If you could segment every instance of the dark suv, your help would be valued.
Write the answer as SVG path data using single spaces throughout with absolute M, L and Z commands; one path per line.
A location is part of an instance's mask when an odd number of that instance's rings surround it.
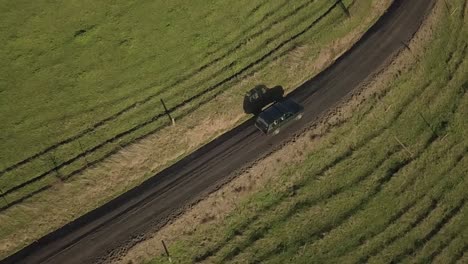
M 275 135 L 279 133 L 281 128 L 284 127 L 292 121 L 301 119 L 303 114 L 303 107 L 298 104 L 290 99 L 285 99 L 275 103 L 263 111 L 258 115 L 255 123 L 256 127 L 266 134 L 273 134 Z

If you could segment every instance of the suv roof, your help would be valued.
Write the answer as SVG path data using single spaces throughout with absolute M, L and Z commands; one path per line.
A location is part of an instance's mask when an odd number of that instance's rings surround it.
M 266 123 L 271 123 L 273 122 L 282 116 L 286 113 L 296 113 L 302 111 L 302 107 L 301 107 L 296 103 L 289 99 L 285 100 L 272 105 L 266 109 L 261 113 L 260 112 L 259 118 L 263 119 Z
M 256 126 L 262 131 L 267 134 L 271 133 L 273 130 L 275 134 L 279 132 L 279 128 L 295 118 L 300 118 L 302 115 L 303 107 L 299 105 L 290 99 L 287 99 L 276 103 L 272 105 L 259 114 L 256 121 Z

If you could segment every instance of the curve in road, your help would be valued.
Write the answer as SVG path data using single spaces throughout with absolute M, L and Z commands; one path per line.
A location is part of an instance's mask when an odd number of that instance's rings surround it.
M 395 0 L 389 9 L 354 46 L 325 71 L 303 84 L 288 96 L 305 106 L 304 117 L 274 137 L 266 137 L 253 126 L 253 118 L 232 130 L 222 135 L 185 158 L 154 176 L 139 186 L 57 230 L 1 261 L 0 263 L 92 263 L 110 255 L 118 256 L 122 252 L 142 239 L 144 233 L 158 229 L 176 214 L 214 190 L 231 178 L 234 172 L 266 154 L 312 122 L 329 109 L 337 104 L 364 81 L 386 66 L 396 53 L 403 49 L 403 44 L 409 42 L 434 4 L 435 0 Z

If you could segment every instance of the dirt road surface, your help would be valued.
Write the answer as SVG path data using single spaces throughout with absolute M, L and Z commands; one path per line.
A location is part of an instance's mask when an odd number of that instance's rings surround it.
M 216 189 L 232 177 L 236 172 L 272 150 L 316 120 L 322 114 L 345 98 L 354 89 L 388 64 L 397 52 L 406 47 L 403 43 L 408 43 L 434 4 L 435 0 L 395 0 L 386 14 L 364 35 L 362 39 L 331 66 L 319 75 L 305 83 L 288 96 L 305 106 L 304 118 L 285 129 L 278 136 L 265 136 L 253 126 L 253 119 L 249 120 L 206 145 L 172 166 L 159 173 L 142 184 L 95 210 L 83 216 L 71 223 L 47 235 L 13 255 L 1 261 L 0 263 L 89 263 L 98 262 L 107 257 L 117 258 L 130 247 L 143 239 L 148 232 L 156 230 L 185 208 Z

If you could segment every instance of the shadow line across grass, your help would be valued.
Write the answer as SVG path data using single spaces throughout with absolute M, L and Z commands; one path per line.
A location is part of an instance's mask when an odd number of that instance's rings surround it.
M 317 19 L 313 21 L 304 29 L 278 45 L 260 58 L 243 68 L 237 72 L 205 90 L 169 109 L 170 113 L 178 110 L 211 92 L 223 85 L 239 77 L 258 65 L 288 44 L 307 32 L 323 19 L 339 5 L 337 1 L 321 15 Z M 84 157 L 109 144 L 117 141 L 123 137 L 133 133 L 138 130 L 156 121 L 165 116 L 165 112 L 152 117 L 152 118 L 101 143 L 46 171 L 14 187 L 4 191 L 0 196 L 0 198 L 19 190 L 31 184 L 39 181 L 48 175 Z M 94 126 L 77 135 L 50 147 L 33 156 L 5 169 L 3 172 L 10 171 L 26 163 L 47 153 L 60 146 L 71 142 L 92 131 L 96 128 L 113 119 L 118 116 L 112 116 L 98 123 Z M 52 185 L 46 185 L 16 200 L 10 202 L 6 205 L 0 208 L 0 212 L 29 198 L 45 190 L 49 189 Z M 123 147 L 154 133 L 169 125 L 167 122 L 166 124 L 148 132 L 132 140 L 120 145 Z M 59 180 L 67 180 L 73 176 L 85 170 L 88 166 L 84 166 L 66 175 L 61 176 Z M 117 152 L 121 148 L 116 148 L 99 159 L 89 163 L 88 165 L 94 165 Z M 201 102 L 196 106 L 198 107 L 210 101 L 224 91 L 218 91 Z M 191 111 L 190 110 L 181 115 L 181 117 L 188 115 Z M 134 107 L 130 107 L 120 111 L 127 111 Z

